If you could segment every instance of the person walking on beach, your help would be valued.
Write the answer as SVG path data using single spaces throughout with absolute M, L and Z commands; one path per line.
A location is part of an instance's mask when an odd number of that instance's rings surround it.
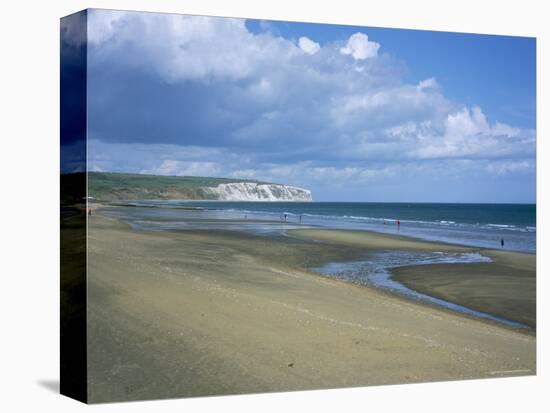
M 399 232 L 400 226 L 400 220 L 397 220 L 397 228 Z
M 504 248 L 504 239 L 501 239 L 501 243 L 500 241 L 501 245 L 501 248 Z
M 302 215 L 299 215 L 299 222 L 301 225 L 302 221 Z

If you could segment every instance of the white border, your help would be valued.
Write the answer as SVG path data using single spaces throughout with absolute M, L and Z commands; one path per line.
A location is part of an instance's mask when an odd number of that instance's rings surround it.
M 544 2 L 527 0 L 511 4 L 500 1 L 465 0 L 450 2 L 428 0 L 369 2 L 342 0 L 335 2 L 284 0 L 266 2 L 239 0 L 118 0 L 102 1 L 59 0 L 55 2 L 3 2 L 0 15 L 1 63 L 0 89 L 2 116 L 0 120 L 0 165 L 2 208 L 0 213 L 2 294 L 0 301 L 2 321 L 0 356 L 2 363 L 0 408 L 5 411 L 76 411 L 85 407 L 48 389 L 48 384 L 58 379 L 59 255 L 58 217 L 59 125 L 59 17 L 90 7 L 141 10 L 347 24 L 530 36 L 537 36 L 538 119 L 537 123 L 538 271 L 539 356 L 537 377 L 361 388 L 340 390 L 207 398 L 101 405 L 92 408 L 101 411 L 179 411 L 185 410 L 232 411 L 331 411 L 350 408 L 377 411 L 461 412 L 468 411 L 544 411 L 548 404 L 543 390 L 548 387 L 549 368 L 545 353 L 540 351 L 548 336 L 545 326 L 544 297 L 549 297 L 548 282 L 541 283 L 548 269 L 548 259 L 544 255 L 548 237 L 544 218 L 547 196 L 542 187 L 548 163 L 548 149 L 544 139 L 548 126 L 548 109 L 548 81 L 541 74 L 550 74 L 548 62 L 549 38 Z

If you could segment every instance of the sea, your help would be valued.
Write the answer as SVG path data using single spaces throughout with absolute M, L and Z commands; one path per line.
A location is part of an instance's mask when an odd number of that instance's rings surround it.
M 125 203 L 124 218 L 140 229 L 163 229 L 167 230 L 194 229 L 233 229 L 257 232 L 278 231 L 296 227 L 314 227 L 365 230 L 413 237 L 425 240 L 436 241 L 482 248 L 500 249 L 530 253 L 536 253 L 536 204 L 394 203 L 334 202 L 235 202 L 213 201 L 144 200 Z
M 288 236 L 287 230 L 297 228 L 322 228 L 364 230 L 479 248 L 481 250 L 464 253 L 445 252 L 441 251 L 423 252 L 388 250 L 366 252 L 364 257 L 355 261 L 339 262 L 329 262 L 322 266 L 311 270 L 322 275 L 357 284 L 369 285 L 416 300 L 483 319 L 487 319 L 516 328 L 526 328 L 522 324 L 468 308 L 412 290 L 392 278 L 392 269 L 405 266 L 418 265 L 491 262 L 491 258 L 483 254 L 483 248 L 513 251 L 536 254 L 536 204 L 460 204 L 438 203 L 368 203 L 346 202 L 244 202 L 168 200 L 143 200 L 119 203 L 116 208 L 102 208 L 102 214 L 123 220 L 136 230 L 153 231 L 226 230 L 249 232 L 264 235 Z

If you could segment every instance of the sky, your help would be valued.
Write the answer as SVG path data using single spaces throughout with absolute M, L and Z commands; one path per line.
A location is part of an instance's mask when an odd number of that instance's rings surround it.
M 535 202 L 536 119 L 535 106 L 535 39 L 526 38 L 283 22 L 101 10 L 88 11 L 87 63 L 88 75 L 88 168 L 95 171 L 244 178 L 300 186 L 311 190 L 315 201 L 446 202 Z

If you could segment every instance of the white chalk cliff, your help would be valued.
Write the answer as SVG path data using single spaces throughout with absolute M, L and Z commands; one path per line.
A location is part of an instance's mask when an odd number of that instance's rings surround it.
M 311 191 L 302 188 L 291 186 L 276 184 L 268 184 L 249 182 L 240 182 L 238 183 L 226 183 L 213 187 L 204 188 L 205 192 L 209 195 L 218 200 L 231 201 L 281 201 L 308 202 L 312 201 Z

